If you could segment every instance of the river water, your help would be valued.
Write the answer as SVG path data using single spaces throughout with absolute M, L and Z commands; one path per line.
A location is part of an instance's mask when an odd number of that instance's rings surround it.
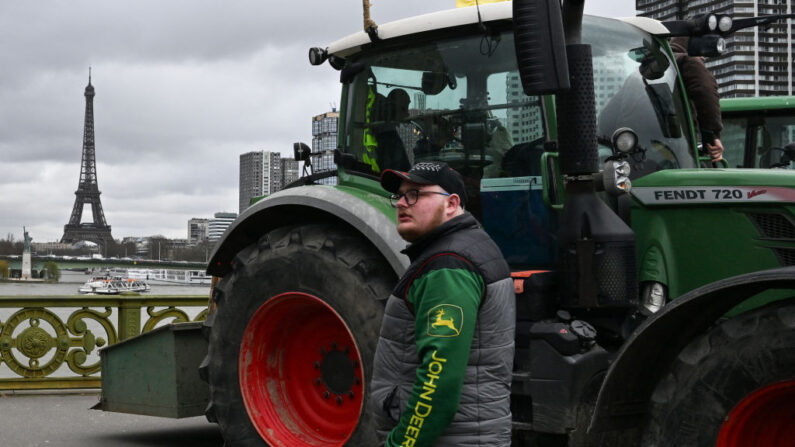
M 0 296 L 42 296 L 65 295 L 77 295 L 79 287 L 92 277 L 82 272 L 68 271 L 61 271 L 61 277 L 58 283 L 51 283 L 18 281 L 0 282 Z M 194 295 L 209 296 L 209 286 L 164 284 L 154 281 L 149 281 L 151 289 L 148 295 Z

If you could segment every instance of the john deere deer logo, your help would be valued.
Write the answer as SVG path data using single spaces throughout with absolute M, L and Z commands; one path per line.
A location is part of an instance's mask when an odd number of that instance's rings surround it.
M 428 335 L 440 337 L 454 337 L 460 335 L 463 319 L 463 310 L 458 306 L 446 304 L 442 304 L 434 307 L 428 313 Z

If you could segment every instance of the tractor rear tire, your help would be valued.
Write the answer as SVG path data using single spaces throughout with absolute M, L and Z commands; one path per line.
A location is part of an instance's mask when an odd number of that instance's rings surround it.
M 795 427 L 792 423 L 795 418 L 795 305 L 790 301 L 777 303 L 725 320 L 700 337 L 691 342 L 682 352 L 658 385 L 652 396 L 652 406 L 642 445 L 655 447 L 682 446 L 736 447 L 750 445 L 763 445 L 767 447 L 790 446 L 795 438 Z
M 397 278 L 394 272 L 376 249 L 346 226 L 327 224 L 286 227 L 270 232 L 236 255 L 231 272 L 222 279 L 213 295 L 218 309 L 208 320 L 209 349 L 200 371 L 210 384 L 211 401 L 206 413 L 208 420 L 219 424 L 227 446 L 256 446 L 277 445 L 304 446 L 377 446 L 369 404 L 369 380 L 383 312 L 383 304 Z

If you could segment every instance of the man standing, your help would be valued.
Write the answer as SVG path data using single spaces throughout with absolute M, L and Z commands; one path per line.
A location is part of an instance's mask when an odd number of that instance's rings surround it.
M 412 262 L 394 289 L 387 302 L 374 362 L 371 392 L 379 433 L 387 446 L 509 446 L 511 431 L 510 393 L 514 351 L 515 299 L 509 269 L 498 248 L 470 213 L 464 211 L 466 196 L 462 177 L 444 162 L 424 162 L 414 165 L 409 172 L 385 170 L 380 178 L 382 187 L 392 193 L 391 200 L 397 211 L 397 232 L 410 244 L 404 251 Z

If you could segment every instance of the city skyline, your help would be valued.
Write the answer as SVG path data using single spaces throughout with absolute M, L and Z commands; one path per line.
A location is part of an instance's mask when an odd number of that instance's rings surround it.
M 38 243 L 59 240 L 70 215 L 80 174 L 85 86 L 89 65 L 96 94 L 94 101 L 97 173 L 105 216 L 116 238 L 160 234 L 170 238 L 185 238 L 185 224 L 191 217 L 208 216 L 221 210 L 237 210 L 239 154 L 263 149 L 291 156 L 293 141 L 311 142 L 311 118 L 339 103 L 339 73 L 327 66 L 311 67 L 306 57 L 309 46 L 324 46 L 361 28 L 361 1 L 339 2 L 333 10 L 325 2 L 305 0 L 277 4 L 253 1 L 227 3 L 207 1 L 162 2 L 144 1 L 126 3 L 85 0 L 70 2 L 3 2 L 0 6 L 0 23 L 7 37 L 0 40 L 0 53 L 9 69 L 0 84 L 0 238 L 10 234 L 20 240 L 23 224 Z M 454 0 L 408 0 L 401 2 L 374 2 L 371 12 L 376 24 L 456 6 Z M 586 11 L 613 16 L 634 15 L 634 2 L 624 0 L 606 5 L 597 2 L 586 5 Z

